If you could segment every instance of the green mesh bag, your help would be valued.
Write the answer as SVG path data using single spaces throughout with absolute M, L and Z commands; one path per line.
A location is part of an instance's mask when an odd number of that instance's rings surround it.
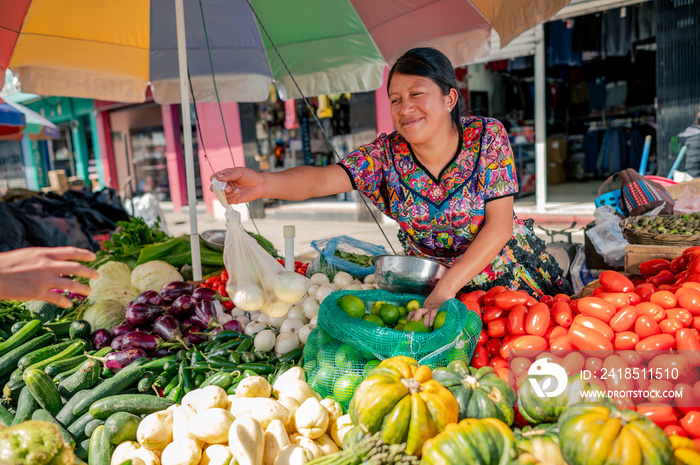
M 344 295 L 352 294 L 364 301 L 366 314 L 370 313 L 373 304 L 379 300 L 397 306 L 405 306 L 410 300 L 416 300 L 422 305 L 426 297 L 412 294 L 400 294 L 382 290 L 365 291 L 335 291 L 324 300 L 319 311 L 317 327 L 310 334 L 304 349 L 304 368 L 310 386 L 322 396 L 336 399 L 346 410 L 356 388 L 371 369 L 378 365 L 381 360 L 401 355 L 412 357 L 421 364 L 434 368 L 445 366 L 454 360 L 470 360 L 472 356 L 482 329 L 481 320 L 477 314 L 468 310 L 462 303 L 455 299 L 451 299 L 443 304 L 439 310 L 448 312 L 442 327 L 429 333 L 399 331 L 357 318 L 352 318 L 338 307 L 337 300 Z

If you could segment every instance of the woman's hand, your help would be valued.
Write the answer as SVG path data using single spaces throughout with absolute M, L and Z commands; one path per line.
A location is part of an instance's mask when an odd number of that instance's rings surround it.
M 455 297 L 455 294 L 448 291 L 438 284 L 424 302 L 422 307 L 410 312 L 407 316 L 407 321 L 415 320 L 416 321 L 422 321 L 425 326 L 429 328 L 433 326 L 435 319 L 441 305 L 448 300 Z
M 85 278 L 96 278 L 100 276 L 96 271 L 75 261 L 93 261 L 96 257 L 93 252 L 75 247 L 57 247 L 53 248 L 33 247 L 14 250 L 9 252 L 0 253 L 0 298 L 11 300 L 42 300 L 68 309 L 73 303 L 67 298 L 51 290 L 54 289 L 69 290 L 78 294 L 88 296 L 91 292 L 89 287 L 65 276 L 77 276 Z
M 225 191 L 226 197 L 229 204 L 234 204 L 245 203 L 263 197 L 263 188 L 264 176 L 260 173 L 254 170 L 247 168 L 229 168 L 216 173 L 211 177 L 227 183 Z

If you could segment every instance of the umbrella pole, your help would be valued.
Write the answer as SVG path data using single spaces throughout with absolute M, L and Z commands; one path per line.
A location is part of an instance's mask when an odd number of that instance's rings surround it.
M 188 206 L 190 221 L 190 236 L 193 271 L 193 278 L 196 282 L 202 279 L 200 244 L 197 223 L 195 179 L 189 97 L 189 85 L 188 81 L 185 24 L 183 0 L 175 0 L 177 38 L 182 119 L 184 138 L 185 163 Z
M 544 34 L 543 25 L 540 24 L 535 27 L 536 41 L 535 64 L 534 75 L 535 73 L 535 125 L 536 147 L 536 210 L 539 212 L 545 211 L 547 202 L 547 166 L 546 143 L 546 76 Z

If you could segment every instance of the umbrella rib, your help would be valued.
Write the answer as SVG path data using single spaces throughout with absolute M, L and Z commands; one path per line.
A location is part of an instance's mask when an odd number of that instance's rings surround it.
M 16 33 L 20 34 L 20 29 L 14 29 L 0 25 L 0 29 L 2 29 L 10 31 Z
M 116 46 L 130 48 L 144 50 L 148 50 L 148 47 L 143 47 L 132 45 L 122 44 L 91 39 L 73 37 L 61 36 L 31 32 L 21 32 L 22 35 L 28 35 L 54 38 L 84 42 L 87 42 L 100 44 Z

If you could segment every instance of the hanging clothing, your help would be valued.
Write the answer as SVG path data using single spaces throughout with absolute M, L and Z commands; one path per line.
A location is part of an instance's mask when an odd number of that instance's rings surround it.
M 597 130 L 588 130 L 583 136 L 583 150 L 585 155 L 584 162 L 584 174 L 590 176 L 595 176 L 597 173 L 597 164 L 600 151 L 600 141 L 601 131 Z
M 568 27 L 567 20 L 560 20 L 547 23 L 548 28 L 547 49 L 547 62 L 548 66 L 558 65 L 581 66 L 582 62 L 581 53 L 572 51 L 572 36 L 573 28 Z
M 507 134 L 501 123 L 494 119 L 473 116 L 462 118 L 462 141 L 457 151 L 436 179 L 417 159 L 408 143 L 398 132 L 383 134 L 372 143 L 362 146 L 339 163 L 347 172 L 355 189 L 368 198 L 386 215 L 399 223 L 401 240 L 406 254 L 424 257 L 451 266 L 461 258 L 485 223 L 485 205 L 488 201 L 518 194 L 518 185 L 513 155 Z M 510 288 L 523 289 L 535 296 L 553 292 L 568 292 L 571 288 L 562 271 L 545 251 L 543 241 L 536 237 L 531 226 L 514 216 L 512 238 L 488 266 L 466 286 L 487 288 L 502 282 Z
M 588 14 L 574 19 L 572 35 L 572 50 L 575 52 L 599 52 L 601 49 L 601 31 L 602 19 L 600 14 Z
M 634 36 L 636 9 L 629 7 L 624 7 L 603 12 L 601 32 L 602 40 L 602 58 L 617 56 L 626 56 L 630 51 Z

